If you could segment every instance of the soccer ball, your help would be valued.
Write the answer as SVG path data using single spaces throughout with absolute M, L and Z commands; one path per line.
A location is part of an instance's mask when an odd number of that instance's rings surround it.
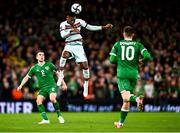
M 71 12 L 76 13 L 74 14 L 79 14 L 82 10 L 82 6 L 80 4 L 76 3 L 74 3 L 71 7 Z

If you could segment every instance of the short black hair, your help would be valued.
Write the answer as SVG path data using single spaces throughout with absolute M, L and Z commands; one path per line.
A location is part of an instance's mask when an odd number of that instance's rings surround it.
M 42 50 L 37 50 L 35 54 L 36 54 L 37 57 L 38 53 L 42 52 L 43 53 L 45 54 L 46 53 Z
M 131 35 L 135 33 L 135 32 L 134 28 L 131 26 L 125 26 L 123 29 L 123 33 L 125 33 L 128 37 L 133 36 Z
M 68 11 L 67 13 L 66 11 L 66 16 L 68 16 L 75 17 L 76 15 L 76 14 L 70 11 Z

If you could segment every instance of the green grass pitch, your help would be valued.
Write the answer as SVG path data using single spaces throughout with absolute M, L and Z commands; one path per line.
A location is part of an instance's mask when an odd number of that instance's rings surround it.
M 55 113 L 48 113 L 48 117 L 49 117 L 51 123 L 48 125 L 40 125 L 36 124 L 42 119 L 40 119 L 40 115 L 39 113 L 27 114 L 0 114 L 0 132 L 180 132 L 180 113 L 146 113 L 138 112 L 134 113 L 130 112 L 127 117 L 126 122 L 123 128 L 121 129 L 116 129 L 113 124 L 113 122 L 118 120 L 120 113 L 118 112 L 77 112 L 63 112 L 63 115 L 65 119 L 65 123 L 63 124 L 59 124 Z

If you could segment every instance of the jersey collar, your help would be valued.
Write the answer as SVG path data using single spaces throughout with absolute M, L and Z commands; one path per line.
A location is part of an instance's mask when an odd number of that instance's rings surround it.
M 45 64 L 45 60 L 43 63 L 38 63 L 39 66 L 43 66 Z

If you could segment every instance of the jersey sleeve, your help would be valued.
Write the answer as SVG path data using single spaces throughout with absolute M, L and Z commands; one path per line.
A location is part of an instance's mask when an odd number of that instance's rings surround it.
M 86 29 L 87 29 L 91 31 L 95 31 L 102 30 L 102 26 L 91 25 L 84 21 L 85 20 L 80 19 L 81 26 L 85 28 Z
M 86 28 L 88 24 L 87 23 L 87 22 L 81 19 L 79 19 L 79 21 L 82 27 L 85 28 Z
M 117 43 L 115 43 L 111 50 L 110 55 L 115 56 L 117 56 Z
M 116 63 L 117 59 L 117 44 L 119 43 L 115 43 L 111 50 L 110 55 L 110 59 L 109 59 L 111 63 Z
M 142 56 L 144 52 L 148 50 L 144 47 L 144 45 L 140 43 L 139 42 L 140 48 L 140 52 Z
M 143 61 L 144 65 L 145 64 L 149 61 L 147 60 L 150 60 L 151 56 L 149 52 L 147 50 L 143 45 L 144 44 L 139 43 L 140 45 L 140 52 L 143 57 L 142 61 Z
M 62 23 L 60 25 L 60 34 L 62 38 L 65 38 L 69 36 L 70 34 L 71 29 L 66 29 L 65 25 L 66 24 Z
M 34 74 L 34 68 L 35 70 L 34 66 L 32 67 L 31 67 L 27 74 L 27 75 L 30 79 Z

